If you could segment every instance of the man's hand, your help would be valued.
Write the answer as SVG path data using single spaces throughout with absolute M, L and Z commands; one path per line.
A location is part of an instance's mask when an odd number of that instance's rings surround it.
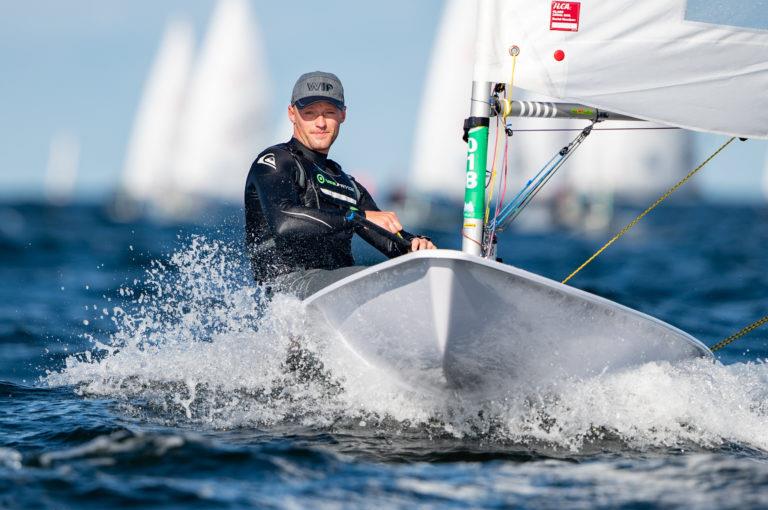
M 394 234 L 396 234 L 403 229 L 402 225 L 394 212 L 388 211 L 362 211 L 366 219 L 379 226 Z
M 412 239 L 410 251 L 413 252 L 420 250 L 432 249 L 436 249 L 436 246 L 428 239 L 416 237 Z
M 388 231 L 394 234 L 398 234 L 403 228 L 396 214 L 390 211 L 362 211 L 367 220 Z M 410 250 L 411 252 L 428 249 L 436 249 L 436 246 L 428 239 L 416 237 L 412 239 Z

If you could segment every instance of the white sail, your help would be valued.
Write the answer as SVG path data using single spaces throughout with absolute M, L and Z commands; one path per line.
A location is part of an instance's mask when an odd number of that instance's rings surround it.
M 220 0 L 214 12 L 193 77 L 189 92 L 187 109 L 183 118 L 179 154 L 176 160 L 175 176 L 177 190 L 188 198 L 202 197 L 238 202 L 242 199 L 244 181 L 253 158 L 268 138 L 269 114 L 269 79 L 261 36 L 247 0 Z
M 51 203 L 61 205 L 71 202 L 74 192 L 78 174 L 80 155 L 80 142 L 76 135 L 66 131 L 60 131 L 55 134 L 51 140 L 44 182 L 44 191 L 46 199 Z
M 624 128 L 655 127 L 644 123 L 642 127 L 633 122 L 612 122 L 608 125 L 597 127 L 616 128 L 617 130 L 594 131 L 568 162 L 567 177 L 570 187 L 580 193 L 606 193 L 629 200 L 644 200 L 651 196 L 659 195 L 693 168 L 691 132 L 681 130 L 665 130 L 645 129 L 620 130 Z M 685 191 L 691 192 L 692 188 L 686 186 Z
M 471 91 L 471 82 L 474 58 L 476 2 L 472 0 L 450 0 L 445 6 L 433 46 L 431 60 L 425 83 L 415 136 L 411 174 L 413 189 L 418 192 L 445 196 L 459 201 L 463 200 L 466 145 L 461 138 L 461 127 L 468 113 L 468 101 Z
M 194 53 L 193 29 L 187 21 L 175 20 L 168 24 L 144 88 L 128 145 L 120 189 L 131 200 L 153 204 L 164 197 L 172 186 L 172 171 L 177 149 L 180 119 L 188 86 Z
M 474 77 L 476 81 L 503 82 L 509 79 L 511 63 L 509 48 L 514 44 L 520 48 L 515 78 L 516 85 L 547 95 L 684 128 L 749 137 L 768 138 L 768 14 L 764 0 L 745 0 L 725 6 L 712 0 L 645 0 L 641 2 L 626 0 L 567 2 L 531 0 L 483 0 L 478 2 L 480 16 Z
M 268 145 L 272 145 L 285 142 L 291 139 L 293 135 L 293 124 L 288 117 L 287 112 L 287 105 L 281 114 L 283 116 L 276 122 L 277 127 L 271 134 L 271 138 L 267 142 Z

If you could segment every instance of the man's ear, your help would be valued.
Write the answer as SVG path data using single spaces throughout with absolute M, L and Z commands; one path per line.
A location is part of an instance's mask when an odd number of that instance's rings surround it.
M 346 108 L 345 108 L 341 110 L 340 124 L 341 123 L 343 123 L 345 121 L 346 117 Z
M 296 120 L 296 114 L 295 107 L 292 105 L 288 105 L 288 117 L 291 122 L 291 123 L 295 124 Z

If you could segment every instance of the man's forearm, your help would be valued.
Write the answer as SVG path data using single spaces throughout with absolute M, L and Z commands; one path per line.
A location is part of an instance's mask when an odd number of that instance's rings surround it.
M 364 240 L 383 254 L 389 258 L 393 258 L 407 253 L 408 249 L 397 243 L 388 237 L 373 230 L 363 225 L 355 225 L 355 232 Z M 401 234 L 406 241 L 410 241 L 414 236 L 406 232 L 402 231 Z

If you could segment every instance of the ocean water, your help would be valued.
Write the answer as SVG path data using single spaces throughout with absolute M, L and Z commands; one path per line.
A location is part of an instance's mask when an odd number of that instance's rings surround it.
M 113 222 L 100 206 L 0 205 L 0 508 L 467 508 L 765 508 L 768 504 L 768 328 L 756 331 L 717 353 L 717 363 L 652 364 L 565 385 L 556 394 L 522 395 L 511 388 L 506 398 L 483 402 L 471 401 L 451 391 L 426 395 L 384 379 L 360 376 L 356 368 L 327 358 L 329 339 L 318 336 L 295 299 L 280 295 L 267 304 L 250 282 L 241 244 L 242 226 L 238 211 L 227 211 L 198 225 L 124 224 Z M 659 209 L 570 283 L 655 316 L 685 330 L 710 345 L 768 313 L 768 208 L 678 205 Z M 543 234 L 508 232 L 502 238 L 499 251 L 505 262 L 560 280 L 609 237 L 556 231 Z M 286 355 L 295 336 L 306 338 L 302 361 L 310 369 L 296 372 L 286 369 Z M 458 236 L 434 236 L 440 247 L 458 247 Z M 374 262 L 377 255 L 357 245 L 360 260 Z M 623 210 L 616 225 L 630 219 L 632 210 Z

